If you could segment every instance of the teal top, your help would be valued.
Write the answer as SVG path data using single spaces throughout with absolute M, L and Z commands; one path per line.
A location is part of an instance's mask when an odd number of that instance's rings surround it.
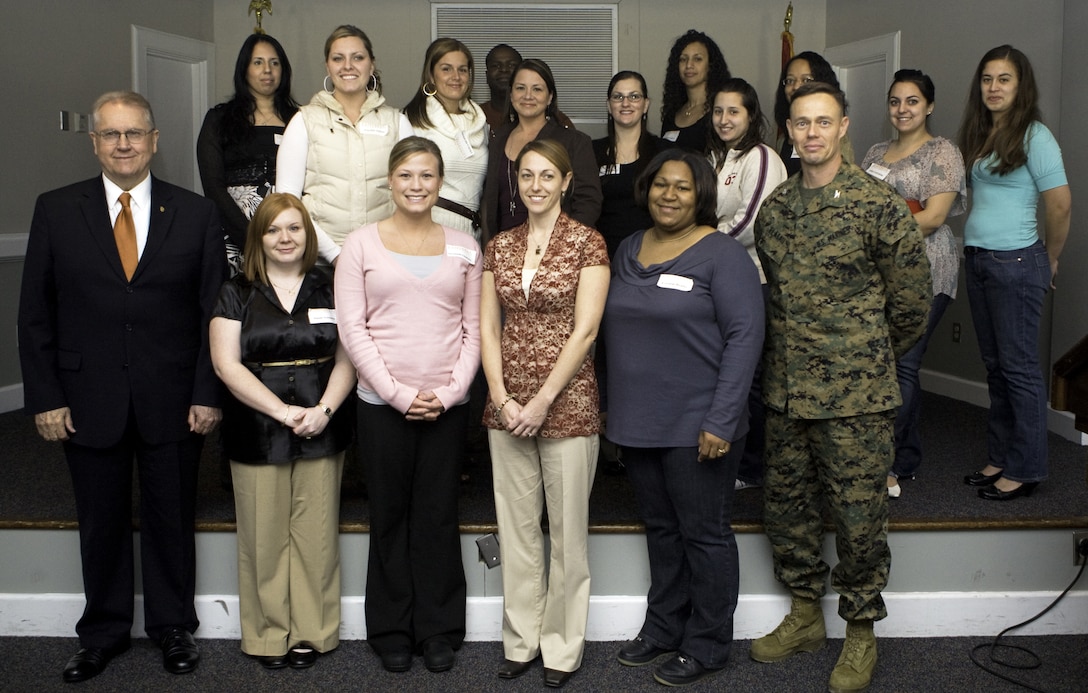
M 1003 176 L 988 170 L 995 160 L 993 155 L 974 163 L 971 170 L 972 207 L 965 226 L 964 244 L 994 250 L 1013 250 L 1028 247 L 1039 240 L 1037 225 L 1037 206 L 1039 193 L 1068 184 L 1059 145 L 1047 127 L 1036 120 L 1030 127 L 1026 136 L 1027 163 Z

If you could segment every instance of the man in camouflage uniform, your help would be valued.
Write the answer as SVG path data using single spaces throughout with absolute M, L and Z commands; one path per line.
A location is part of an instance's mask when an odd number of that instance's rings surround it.
M 873 623 L 887 615 L 881 593 L 889 574 L 886 476 L 893 460 L 894 409 L 901 403 L 894 362 L 924 334 L 930 301 L 931 279 L 923 239 L 906 204 L 892 189 L 841 158 L 841 141 L 849 124 L 843 92 L 823 83 L 810 83 L 795 92 L 787 126 L 802 163 L 801 172 L 779 187 L 763 204 L 755 226 L 756 244 L 770 288 L 763 370 L 763 393 L 767 408 L 766 435 L 765 526 L 772 545 L 776 578 L 792 593 L 791 612 L 773 633 L 752 642 L 751 657 L 760 662 L 778 661 L 800 651 L 811 652 L 825 645 L 825 628 L 819 601 L 825 592 L 829 566 L 821 557 L 824 529 L 821 508 L 826 507 L 834 524 L 839 562 L 831 573 L 831 585 L 840 595 L 838 612 L 848 623 L 843 651 L 829 681 L 831 691 L 862 691 L 868 686 L 877 659 Z

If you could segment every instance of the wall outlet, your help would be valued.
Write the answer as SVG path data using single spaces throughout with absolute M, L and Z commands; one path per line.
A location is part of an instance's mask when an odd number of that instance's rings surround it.
M 1080 551 L 1080 541 L 1088 541 L 1088 530 L 1073 530 L 1074 552 L 1074 565 L 1081 565 L 1085 563 L 1085 556 Z

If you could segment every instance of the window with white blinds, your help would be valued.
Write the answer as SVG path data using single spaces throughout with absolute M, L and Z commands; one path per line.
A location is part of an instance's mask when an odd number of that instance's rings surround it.
M 472 96 L 478 103 L 490 99 L 486 81 L 484 60 L 489 50 L 496 44 L 505 43 L 517 49 L 524 58 L 540 58 L 550 66 L 555 77 L 559 108 L 575 122 L 604 122 L 606 114 L 605 101 L 608 83 L 616 68 L 617 4 L 542 4 L 525 2 L 505 4 L 436 3 L 432 5 L 432 38 L 453 37 L 465 43 L 473 53 L 475 64 L 475 84 Z

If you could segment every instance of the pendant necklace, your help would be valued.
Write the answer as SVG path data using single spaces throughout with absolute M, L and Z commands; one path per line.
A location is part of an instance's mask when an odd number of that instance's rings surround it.
M 513 167 L 514 163 L 508 160 L 507 175 L 510 195 L 509 212 L 512 217 L 515 213 L 516 207 L 516 197 L 517 193 L 514 181 Z

